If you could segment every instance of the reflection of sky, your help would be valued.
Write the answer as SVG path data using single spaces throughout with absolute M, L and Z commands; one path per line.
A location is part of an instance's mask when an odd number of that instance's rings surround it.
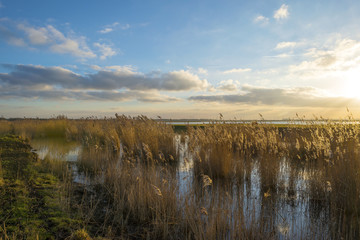
M 35 139 L 31 141 L 32 148 L 33 147 L 34 148 L 36 153 L 38 154 L 40 159 L 44 159 L 47 156 L 54 159 L 64 159 L 64 160 L 73 162 L 77 160 L 77 158 L 81 151 L 81 145 L 75 142 L 68 142 L 62 139 Z

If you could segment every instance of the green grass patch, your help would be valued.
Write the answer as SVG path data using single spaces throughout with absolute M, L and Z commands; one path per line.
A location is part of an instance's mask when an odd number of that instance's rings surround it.
M 39 171 L 41 165 L 35 153 L 31 152 L 31 147 L 25 140 L 20 137 L 11 135 L 0 137 L 0 202 L 1 207 L 0 210 L 0 238 L 5 239 L 64 239 L 80 228 L 80 221 L 75 217 L 63 210 L 63 207 L 59 199 L 59 188 L 61 183 L 58 178 L 51 174 L 43 171 Z

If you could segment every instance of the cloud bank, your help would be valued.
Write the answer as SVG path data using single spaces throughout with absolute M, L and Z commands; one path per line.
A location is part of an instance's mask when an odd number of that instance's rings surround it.
M 103 68 L 96 66 L 98 71 L 94 73 L 83 75 L 78 74 L 62 67 L 49 67 L 29 65 L 17 65 L 3 64 L 2 66 L 12 70 L 8 73 L 0 73 L 0 98 L 18 97 L 29 98 L 60 99 L 64 100 L 68 99 L 85 100 L 113 100 L 120 101 L 132 99 L 148 102 L 155 102 L 178 101 L 177 98 L 160 95 L 159 91 L 174 91 L 203 90 L 208 87 L 208 83 L 206 79 L 201 79 L 196 75 L 184 70 L 175 71 L 164 73 L 158 72 L 154 72 L 146 74 L 135 72 L 130 66 L 110 66 Z
M 316 89 L 311 87 L 295 88 L 262 88 L 246 85 L 241 88 L 244 93 L 219 95 L 203 95 L 193 96 L 188 99 L 192 101 L 225 103 L 230 104 L 243 104 L 258 105 L 279 106 L 302 107 L 321 107 L 325 108 L 342 107 L 346 107 L 354 103 L 354 99 L 342 97 L 331 97 L 319 95 Z

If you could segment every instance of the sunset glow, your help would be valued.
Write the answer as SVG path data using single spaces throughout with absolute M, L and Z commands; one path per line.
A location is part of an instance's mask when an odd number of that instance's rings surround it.
M 344 77 L 345 81 L 344 86 L 344 95 L 347 97 L 353 98 L 360 99 L 360 66 L 356 68 L 349 71 L 345 73 Z
M 177 118 L 217 118 L 220 111 L 228 119 L 256 119 L 260 110 L 267 119 L 292 118 L 298 113 L 305 116 L 322 115 L 331 118 L 342 118 L 348 107 L 356 118 L 360 118 L 360 27 L 360 2 L 317 1 L 233 1 L 219 2 L 185 1 L 178 2 L 158 1 L 152 2 L 112 1 L 104 3 L 90 1 L 84 6 L 81 2 L 59 1 L 46 1 L 0 0 L 0 110 L 3 117 L 50 117 L 61 113 L 70 117 L 99 116 L 112 116 L 116 113 L 130 115 L 145 114 L 150 117 Z

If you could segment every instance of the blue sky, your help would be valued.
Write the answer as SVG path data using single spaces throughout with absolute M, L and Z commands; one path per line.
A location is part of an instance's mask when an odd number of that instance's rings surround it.
M 334 118 L 344 118 L 348 107 L 355 117 L 360 117 L 360 78 L 360 2 L 351 1 L 218 1 L 39 1 L 0 0 L 0 114 L 6 117 L 50 117 L 61 113 L 71 117 L 94 116 L 112 116 L 116 113 L 130 115 L 144 114 L 153 117 L 160 115 L 165 118 L 216 118 L 220 112 L 228 119 L 257 119 L 260 113 L 267 119 L 292 118 L 297 113 L 308 118 L 319 116 Z

